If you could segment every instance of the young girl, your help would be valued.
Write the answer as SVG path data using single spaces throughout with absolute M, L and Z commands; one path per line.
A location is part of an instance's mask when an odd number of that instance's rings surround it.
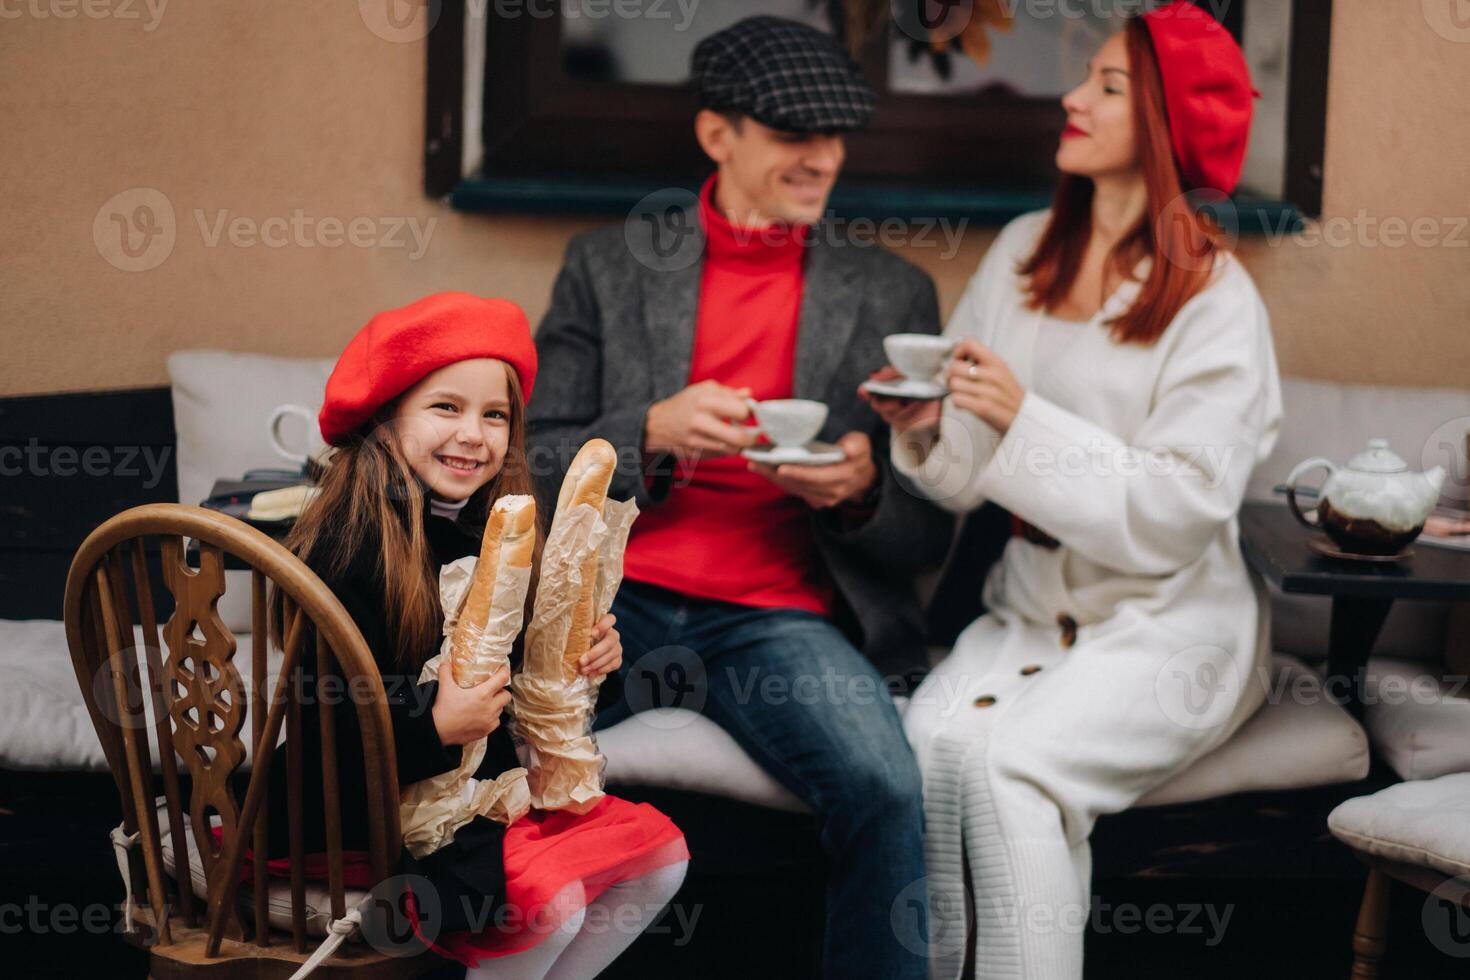
M 329 378 L 319 420 L 323 438 L 336 449 L 316 497 L 297 521 L 286 543 L 335 593 L 356 622 L 382 673 L 394 733 L 398 776 L 401 787 L 459 767 L 461 747 L 488 735 L 487 753 L 475 776 L 490 779 L 519 764 L 502 715 L 510 702 L 508 670 L 469 690 L 451 680 L 446 657 L 437 682 L 416 683 L 422 666 L 441 647 L 443 619 L 436 578 L 442 565 L 478 552 L 488 511 L 500 495 L 533 493 L 525 455 L 524 416 L 538 366 L 528 322 L 515 303 L 446 292 L 376 316 L 350 341 Z M 689 854 L 681 832 L 657 809 L 608 796 L 586 815 L 534 812 L 506 827 L 482 816 L 458 830 L 450 844 L 419 861 L 404 852 L 403 872 L 424 878 L 413 885 L 418 930 L 436 951 L 469 967 L 468 978 L 592 978 L 613 961 L 672 898 L 684 876 Z M 271 771 L 270 841 L 277 852 L 288 842 L 288 807 L 307 813 L 307 853 L 324 850 L 321 778 L 307 770 L 304 801 L 288 800 L 284 764 Z M 355 713 L 350 702 L 334 710 L 340 794 L 344 802 L 368 798 Z M 621 664 L 622 647 L 610 615 L 598 623 L 580 669 L 589 676 L 610 673 Z M 321 758 L 317 697 L 305 696 L 301 729 L 308 768 Z M 367 850 L 368 827 L 362 811 L 343 805 L 343 848 Z M 272 596 L 274 642 L 281 644 L 280 597 Z M 317 691 L 310 657 L 297 690 Z M 546 515 L 538 523 L 536 556 L 539 560 Z

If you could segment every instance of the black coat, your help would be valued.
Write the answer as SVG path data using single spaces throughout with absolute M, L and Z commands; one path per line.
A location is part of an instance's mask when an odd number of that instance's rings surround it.
M 431 714 L 438 687 L 437 681 L 417 685 L 418 669 L 406 673 L 396 662 L 389 644 L 382 585 L 378 578 L 376 549 L 366 546 L 340 575 L 326 575 L 320 563 L 310 558 L 306 561 L 340 600 L 357 625 L 381 672 L 391 718 L 400 787 L 452 770 L 460 765 L 461 748 L 441 744 Z M 444 929 L 464 927 L 458 916 L 468 902 L 479 916 L 488 898 L 496 909 L 504 896 L 503 825 L 479 817 L 458 831 L 451 844 L 417 862 L 405 850 L 403 872 L 424 875 L 438 888 Z M 269 804 L 269 852 L 273 857 L 288 854 L 288 813 L 293 807 L 303 814 L 305 853 L 326 851 L 319 709 L 316 694 L 315 633 L 310 630 L 301 649 L 306 652 L 294 690 L 302 694 L 303 793 L 300 800 L 289 800 L 285 751 L 278 750 L 271 765 Z M 333 709 L 344 849 L 368 851 L 367 792 L 360 732 L 348 689 L 338 672 L 338 684 L 324 693 L 336 696 Z M 438 566 L 480 551 L 480 540 L 453 521 L 429 514 L 425 499 L 425 531 Z M 519 765 L 507 723 L 491 733 L 485 757 L 476 772 L 476 778 L 492 778 Z M 438 651 L 437 646 L 422 655 L 425 660 Z

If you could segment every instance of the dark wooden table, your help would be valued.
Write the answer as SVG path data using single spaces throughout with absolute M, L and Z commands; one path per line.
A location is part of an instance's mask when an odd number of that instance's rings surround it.
M 1240 537 L 1243 553 L 1250 565 L 1285 593 L 1332 596 L 1327 685 L 1329 695 L 1335 697 L 1347 685 L 1343 704 L 1356 718 L 1361 718 L 1367 661 L 1387 615 L 1396 599 L 1427 600 L 1470 600 L 1470 552 L 1433 546 L 1417 540 L 1410 548 L 1413 553 L 1403 561 L 1376 563 L 1349 561 L 1327 557 L 1312 549 L 1307 542 L 1316 533 L 1298 523 L 1284 504 L 1247 503 L 1240 513 Z

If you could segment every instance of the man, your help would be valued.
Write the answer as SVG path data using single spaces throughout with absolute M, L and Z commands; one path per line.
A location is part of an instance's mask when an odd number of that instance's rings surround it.
M 528 415 L 533 468 L 545 499 L 553 500 L 571 453 L 592 436 L 612 441 L 621 458 L 610 496 L 636 498 L 642 512 L 628 545 L 623 586 L 613 610 L 625 645 L 625 696 L 599 716 L 599 728 L 647 707 L 677 702 L 700 709 L 815 812 L 829 861 L 825 969 L 830 977 L 921 978 L 926 971 L 922 949 L 896 935 L 891 916 L 923 916 L 923 902 L 904 899 L 923 877 L 920 778 L 885 681 L 901 688 L 925 663 L 915 574 L 943 560 L 952 520 L 900 484 L 888 461 L 887 430 L 857 396 L 857 384 L 885 362 L 881 339 L 889 332 L 938 332 L 934 285 L 924 273 L 880 248 L 833 240 L 816 227 L 844 159 L 843 133 L 866 124 L 875 98 L 851 60 L 827 35 L 798 23 L 757 16 L 703 40 L 693 55 L 693 73 L 703 106 L 695 119 L 695 137 L 717 167 L 695 206 L 666 216 L 663 229 L 689 233 L 676 250 L 638 244 L 638 221 L 574 237 L 537 338 L 542 369 Z M 844 458 L 826 465 L 756 465 L 739 454 L 758 443 L 746 399 L 819 399 L 831 408 L 820 438 L 835 442 Z M 648 691 L 648 678 L 669 679 L 670 691 Z M 905 935 L 924 936 L 925 923 L 908 921 Z

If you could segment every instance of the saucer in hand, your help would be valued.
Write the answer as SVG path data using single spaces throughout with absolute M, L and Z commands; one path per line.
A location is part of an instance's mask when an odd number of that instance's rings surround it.
M 742 456 L 750 461 L 769 466 L 790 465 L 821 466 L 839 463 L 847 459 L 843 448 L 831 443 L 814 441 L 801 446 L 783 446 L 771 444 L 751 447 L 742 451 Z
M 943 399 L 949 392 L 946 386 L 938 382 L 904 377 L 887 380 L 868 379 L 860 384 L 861 389 L 876 396 L 921 401 L 930 401 Z

